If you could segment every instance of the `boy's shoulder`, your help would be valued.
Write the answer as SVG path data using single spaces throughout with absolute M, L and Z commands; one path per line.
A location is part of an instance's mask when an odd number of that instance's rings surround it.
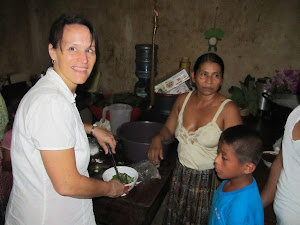
M 226 224 L 232 224 L 234 225 L 239 224 L 243 224 L 242 221 L 246 224 L 251 224 L 264 225 L 264 213 L 263 206 L 261 201 L 257 184 L 253 177 L 253 182 L 247 186 L 243 188 L 230 192 L 223 192 L 222 188 L 226 183 L 228 181 L 223 181 L 218 190 L 215 194 L 212 209 L 216 212 L 211 212 L 210 217 L 211 224 L 217 224 L 217 221 L 222 221 Z M 215 216 L 218 215 L 218 217 Z
M 233 216 L 230 216 L 233 224 L 238 224 L 233 221 L 239 222 L 237 221 L 247 221 L 251 223 L 249 224 L 263 224 L 264 218 L 264 211 L 257 184 L 254 178 L 253 177 L 253 182 L 247 186 L 236 191 L 234 196 L 228 208 L 228 213 Z
M 253 177 L 253 182 L 245 187 L 242 188 L 231 192 L 223 192 L 222 190 L 222 198 L 226 199 L 227 203 L 230 203 L 226 206 L 228 207 L 232 210 L 236 208 L 238 210 L 252 209 L 253 204 L 254 205 L 262 205 L 258 187 L 255 179 Z M 222 188 L 226 183 L 226 181 L 223 181 L 222 185 L 219 187 Z

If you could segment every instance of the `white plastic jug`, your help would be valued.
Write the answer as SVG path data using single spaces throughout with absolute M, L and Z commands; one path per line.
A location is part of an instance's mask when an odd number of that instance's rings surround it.
M 102 114 L 102 121 L 105 121 L 106 117 L 106 112 L 109 111 L 110 115 L 110 124 L 112 133 L 116 136 L 117 134 L 117 130 L 123 123 L 130 122 L 131 116 L 132 106 L 125 104 L 117 103 L 119 104 L 113 104 L 109 106 L 104 107 Z

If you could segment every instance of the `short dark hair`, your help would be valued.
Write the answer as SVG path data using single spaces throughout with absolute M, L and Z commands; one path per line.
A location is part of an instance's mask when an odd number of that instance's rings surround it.
M 201 55 L 196 61 L 194 65 L 194 73 L 196 74 L 198 70 L 201 66 L 203 63 L 207 62 L 211 62 L 219 64 L 221 68 L 221 72 L 222 78 L 223 80 L 224 72 L 224 63 L 221 57 L 214 53 L 208 53 Z
M 61 47 L 61 42 L 63 34 L 64 28 L 66 25 L 77 24 L 83 25 L 87 27 L 89 29 L 91 36 L 91 44 L 94 40 L 95 41 L 96 53 L 97 56 L 98 54 L 98 41 L 96 32 L 94 28 L 90 22 L 85 18 L 81 16 L 77 15 L 69 15 L 63 14 L 55 20 L 52 25 L 50 29 L 49 38 L 49 43 L 54 47 L 52 48 L 57 49 L 58 46 Z
M 238 159 L 240 163 L 252 162 L 256 165 L 258 164 L 261 158 L 262 154 L 262 140 L 259 134 L 254 130 L 249 128 L 244 125 L 239 125 L 231 127 L 223 131 L 220 137 L 220 142 L 232 146 Z

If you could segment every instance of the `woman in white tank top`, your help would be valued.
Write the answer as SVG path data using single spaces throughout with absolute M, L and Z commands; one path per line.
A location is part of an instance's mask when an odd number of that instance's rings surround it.
M 179 95 L 166 122 L 160 131 L 153 139 L 148 154 L 149 160 L 154 164 L 163 159 L 162 148 L 162 141 L 167 140 L 174 135 L 179 140 L 178 151 L 178 161 L 173 175 L 168 204 L 164 221 L 164 224 L 176 225 L 177 224 L 207 224 L 211 201 L 214 191 L 217 187 L 217 180 L 214 171 L 214 159 L 217 154 L 217 147 L 220 135 L 223 130 L 229 127 L 241 124 L 243 123 L 236 105 L 218 92 L 222 83 L 224 68 L 223 60 L 217 55 L 213 53 L 208 53 L 199 57 L 196 62 L 191 77 L 196 86 L 196 90 L 192 92 Z

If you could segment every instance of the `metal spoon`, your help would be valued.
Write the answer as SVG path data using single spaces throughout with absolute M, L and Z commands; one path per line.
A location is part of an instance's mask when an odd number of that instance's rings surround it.
M 116 164 L 113 154 L 112 150 L 109 144 L 106 144 L 107 147 L 110 155 L 111 155 L 112 159 L 113 165 L 115 169 L 118 180 L 121 181 L 120 177 Z

